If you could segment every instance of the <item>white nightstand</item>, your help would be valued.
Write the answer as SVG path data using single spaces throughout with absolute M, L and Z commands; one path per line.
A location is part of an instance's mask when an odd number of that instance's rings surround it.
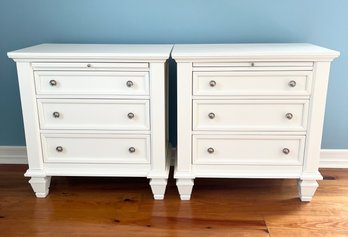
M 150 183 L 155 199 L 163 199 L 169 171 L 169 160 L 167 159 L 168 141 L 166 110 L 167 100 L 166 89 L 168 85 L 166 60 L 169 58 L 172 45 L 112 45 L 44 44 L 8 53 L 9 57 L 14 59 L 17 65 L 27 148 L 29 168 L 25 175 L 31 177 L 30 182 L 37 197 L 47 197 L 51 176 L 105 176 L 146 177 L 151 179 Z
M 310 201 L 318 186 L 317 180 L 322 178 L 318 170 L 328 80 L 329 76 L 330 63 L 334 58 L 339 56 L 339 52 L 334 51 L 309 44 L 227 44 L 225 45 L 175 45 L 172 54 L 177 63 L 178 75 L 177 87 L 178 127 L 177 161 L 175 169 L 175 176 L 181 199 L 188 200 L 191 196 L 194 178 L 199 177 L 224 178 L 287 178 L 298 179 L 300 197 L 302 201 Z

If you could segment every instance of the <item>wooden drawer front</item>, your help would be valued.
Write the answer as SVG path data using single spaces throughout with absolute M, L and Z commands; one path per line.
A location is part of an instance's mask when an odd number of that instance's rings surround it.
M 268 131 L 306 131 L 308 108 L 308 100 L 193 100 L 193 130 L 219 130 Z
M 38 104 L 41 129 L 100 129 L 135 130 L 149 130 L 149 100 L 82 100 L 74 99 L 70 100 L 66 99 L 38 99 Z
M 312 73 L 307 71 L 293 72 L 288 71 L 284 72 L 281 71 L 277 72 L 193 72 L 193 95 L 219 95 L 223 96 L 236 95 L 279 95 L 283 96 L 296 95 L 310 95 L 311 91 Z
M 44 134 L 41 136 L 43 147 L 44 162 L 78 162 L 86 163 L 84 162 L 93 163 L 150 163 L 150 135 L 103 135 L 59 134 Z
M 215 135 L 197 135 L 193 137 L 193 164 L 252 164 L 259 165 L 263 164 L 274 165 L 301 165 L 303 160 L 304 152 L 304 147 L 305 137 L 299 136 L 251 136 Z
M 66 72 L 60 71 L 36 71 L 35 74 L 36 94 L 41 95 L 133 95 L 149 95 L 149 72 L 102 72 L 70 71 Z

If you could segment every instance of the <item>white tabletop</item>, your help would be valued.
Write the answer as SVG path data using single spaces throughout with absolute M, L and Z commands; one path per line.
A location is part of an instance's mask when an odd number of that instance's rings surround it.
M 270 44 L 266 43 L 264 44 L 176 44 L 173 49 L 172 56 L 175 59 L 192 59 L 225 58 L 251 58 L 255 59 L 262 58 L 306 58 L 311 57 L 314 59 L 332 59 L 339 56 L 339 52 L 321 47 L 311 44 L 301 43 L 279 44 Z
M 169 58 L 173 45 L 163 44 L 42 44 L 36 46 L 25 48 L 8 53 L 8 57 L 16 59 L 26 59 L 33 58 L 31 59 L 44 58 L 102 58 L 125 59 L 165 59 Z

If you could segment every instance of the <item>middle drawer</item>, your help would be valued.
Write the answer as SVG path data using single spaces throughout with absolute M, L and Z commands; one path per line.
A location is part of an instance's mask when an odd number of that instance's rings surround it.
M 103 129 L 126 130 L 150 130 L 149 116 L 149 100 L 101 100 L 97 99 L 93 100 L 79 99 L 38 99 L 38 105 L 40 124 L 40 129 Z
M 307 126 L 308 100 L 193 100 L 193 130 L 213 130 L 222 131 L 226 130 L 243 131 L 305 131 Z

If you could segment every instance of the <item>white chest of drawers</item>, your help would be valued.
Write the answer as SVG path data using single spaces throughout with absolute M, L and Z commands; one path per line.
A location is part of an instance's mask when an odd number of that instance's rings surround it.
M 47 197 L 51 176 L 109 176 L 146 177 L 151 179 L 150 183 L 155 199 L 163 199 L 169 171 L 169 163 L 166 152 L 168 144 L 166 124 L 166 109 L 167 66 L 166 61 L 169 57 L 173 45 L 80 45 L 58 44 L 44 44 L 8 53 L 17 62 L 17 66 L 26 138 L 29 168 L 25 175 L 31 177 L 30 182 L 37 197 Z
M 177 159 L 174 176 L 177 180 L 178 189 L 182 200 L 190 200 L 193 182 L 196 177 L 229 178 L 289 178 L 298 179 L 299 194 L 302 201 L 310 201 L 318 186 L 317 180 L 322 178 L 318 170 L 321 140 L 330 63 L 339 53 L 331 50 L 308 44 L 232 44 L 228 45 L 175 45 L 171 56 L 177 61 L 178 79 L 177 85 L 178 95 L 178 134 Z

